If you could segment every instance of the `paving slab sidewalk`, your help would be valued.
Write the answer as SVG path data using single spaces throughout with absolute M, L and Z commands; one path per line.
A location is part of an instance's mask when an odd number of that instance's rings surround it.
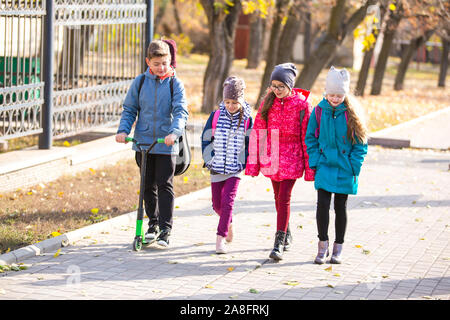
M 237 197 L 233 219 L 235 238 L 225 255 L 215 255 L 215 234 L 219 218 L 212 211 L 209 189 L 202 190 L 177 203 L 170 248 L 164 249 L 153 244 L 139 252 L 132 251 L 134 228 L 133 218 L 121 224 L 111 225 L 109 229 L 86 235 L 62 249 L 55 255 L 56 249 L 22 261 L 28 268 L 17 272 L 9 271 L 0 274 L 0 299 L 95 299 L 256 300 L 295 300 L 424 299 L 450 299 L 450 174 L 449 169 L 450 153 L 413 150 L 390 150 L 371 146 L 361 174 L 359 195 L 349 197 L 347 234 L 344 246 L 345 262 L 340 265 L 316 265 L 312 262 L 316 253 L 317 237 L 315 214 L 316 193 L 311 182 L 297 181 L 293 191 L 290 222 L 294 240 L 291 250 L 285 253 L 282 261 L 277 264 L 268 258 L 273 243 L 276 221 L 272 187 L 269 180 L 261 176 L 243 179 Z M 334 213 L 330 212 L 330 241 L 334 240 Z

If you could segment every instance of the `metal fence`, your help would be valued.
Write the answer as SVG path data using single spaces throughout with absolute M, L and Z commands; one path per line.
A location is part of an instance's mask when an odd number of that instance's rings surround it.
M 120 118 L 121 105 L 131 82 L 142 70 L 145 57 L 146 0 L 53 0 L 53 38 L 43 41 L 44 19 L 46 13 L 45 0 L 1 0 L 0 21 L 0 32 L 4 33 L 4 39 L 0 36 L 0 57 L 5 61 L 0 67 L 0 134 L 0 138 L 5 139 L 42 132 L 41 107 L 43 103 L 43 91 L 44 85 L 41 74 L 44 46 L 51 40 L 52 53 L 53 87 L 52 95 L 53 104 L 51 125 L 53 137 L 60 138 L 103 126 L 117 124 Z
M 13 138 L 42 132 L 40 117 L 40 112 L 43 101 L 43 85 L 41 74 L 42 50 L 42 35 L 43 21 L 45 14 L 45 4 L 41 1 L 1 0 L 0 11 L 0 137 Z

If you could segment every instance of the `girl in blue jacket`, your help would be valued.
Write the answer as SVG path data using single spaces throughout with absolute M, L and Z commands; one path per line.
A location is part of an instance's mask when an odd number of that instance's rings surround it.
M 328 231 L 331 194 L 334 193 L 335 226 L 336 237 L 330 263 L 341 263 L 341 256 L 347 221 L 346 205 L 349 194 L 357 194 L 358 178 L 364 158 L 367 153 L 367 130 L 363 118 L 355 104 L 350 104 L 348 97 L 350 80 L 350 75 L 346 69 L 341 70 L 331 67 L 327 75 L 326 81 L 325 96 L 321 102 L 315 107 L 310 117 L 305 138 L 310 168 L 315 169 L 315 188 L 318 192 L 316 216 L 319 240 L 318 245 L 318 253 L 314 262 L 322 265 L 329 254 L 328 247 Z
M 144 193 L 145 211 L 149 219 L 149 228 L 146 234 L 146 239 L 153 240 L 157 237 L 157 243 L 165 247 L 169 246 L 169 237 L 172 227 L 174 203 L 173 180 L 179 145 L 175 142 L 183 132 L 188 116 L 187 103 L 183 83 L 176 76 L 174 68 L 175 57 L 171 55 L 169 44 L 173 48 L 174 44 L 168 40 L 154 40 L 148 46 L 146 61 L 148 68 L 145 73 L 135 78 L 128 91 L 123 104 L 123 110 L 118 130 L 116 136 L 116 141 L 120 143 L 126 143 L 125 139 L 130 133 L 133 124 L 136 120 L 136 126 L 134 132 L 134 138 L 140 143 L 149 144 L 160 138 L 165 138 L 165 144 L 156 144 L 147 157 L 146 183 Z M 136 161 L 139 167 L 141 166 L 141 154 L 134 144 L 132 149 L 136 151 Z

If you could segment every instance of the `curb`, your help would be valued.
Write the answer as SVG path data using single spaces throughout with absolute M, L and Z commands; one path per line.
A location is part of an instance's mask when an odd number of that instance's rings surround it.
M 132 223 L 136 221 L 137 210 L 110 219 L 71 231 L 56 237 L 44 240 L 40 242 L 17 249 L 11 252 L 0 255 L 0 265 L 11 265 L 42 254 L 55 251 L 62 247 L 65 247 L 81 239 L 86 236 L 108 230 L 117 225 Z M 197 198 L 203 196 L 210 196 L 210 186 L 202 189 L 183 195 L 175 199 L 175 206 L 181 205 L 192 200 L 192 198 Z

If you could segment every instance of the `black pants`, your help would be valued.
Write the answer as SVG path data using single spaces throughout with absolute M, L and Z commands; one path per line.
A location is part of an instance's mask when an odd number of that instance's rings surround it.
M 318 193 L 318 198 L 317 205 L 316 218 L 318 230 L 318 236 L 320 241 L 325 241 L 329 240 L 328 235 L 329 218 L 329 214 L 331 198 L 332 193 L 319 188 Z M 335 224 L 335 231 L 336 235 L 335 242 L 340 244 L 344 243 L 344 239 L 347 222 L 347 216 L 346 209 L 348 194 L 343 194 L 335 193 L 334 196 Z
M 174 204 L 173 179 L 175 168 L 175 156 L 154 154 L 148 154 L 147 159 L 144 196 L 145 211 L 149 219 L 149 226 L 151 226 L 159 224 L 160 230 L 168 229 L 172 228 Z M 141 161 L 141 152 L 136 152 L 135 158 L 138 166 L 140 167 Z

